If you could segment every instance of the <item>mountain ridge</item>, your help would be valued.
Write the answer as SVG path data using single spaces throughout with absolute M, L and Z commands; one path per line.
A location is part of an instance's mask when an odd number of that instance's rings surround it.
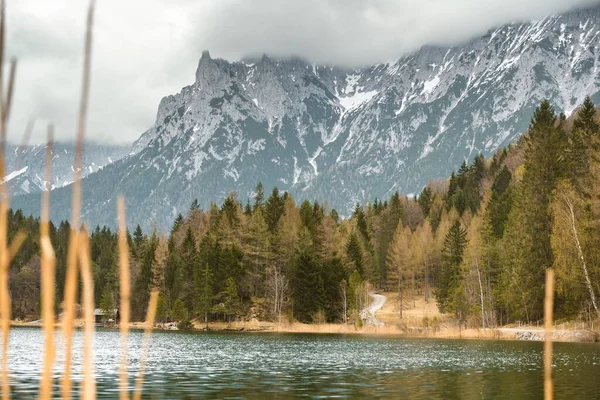
M 326 201 L 346 216 L 355 204 L 388 196 L 392 192 L 416 193 L 432 178 L 446 177 L 454 166 L 481 153 L 487 156 L 518 138 L 526 130 L 534 108 L 546 97 L 569 115 L 587 94 L 600 103 L 599 53 L 597 43 L 600 36 L 600 6 L 528 22 L 503 25 L 465 44 L 447 47 L 427 46 L 394 62 L 353 69 L 312 64 L 296 57 L 280 61 L 264 55 L 258 59 L 233 62 L 211 58 L 207 50 L 200 56 L 194 82 L 160 101 L 155 124 L 135 142 L 130 155 L 83 180 L 84 187 L 93 187 L 84 199 L 84 218 L 94 224 L 114 225 L 114 197 L 121 192 L 135 207 L 127 222 L 164 229 L 177 213 L 185 211 L 196 197 L 205 208 L 213 201 L 220 201 L 229 190 L 236 190 L 242 200 L 252 196 L 257 182 L 293 193 L 297 197 Z M 56 217 L 68 218 L 69 188 L 53 190 Z M 39 200 L 26 196 L 15 198 L 15 205 L 35 214 Z

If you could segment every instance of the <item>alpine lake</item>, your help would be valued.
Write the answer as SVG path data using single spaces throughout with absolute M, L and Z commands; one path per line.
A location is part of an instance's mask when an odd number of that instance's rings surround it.
M 152 335 L 144 380 L 143 399 L 247 398 L 384 398 L 407 399 L 543 399 L 543 343 L 518 341 L 423 339 L 412 339 L 396 336 L 257 333 L 243 332 L 199 332 L 155 331 Z M 553 376 L 556 399 L 600 399 L 600 345 L 592 343 L 555 343 Z M 44 352 L 43 331 L 39 328 L 11 328 L 9 349 L 10 380 L 13 399 L 33 399 L 37 397 Z M 120 335 L 118 330 L 100 328 L 96 332 L 94 361 L 98 398 L 118 398 L 118 374 L 120 362 Z M 135 377 L 139 368 L 143 333 L 133 330 L 130 334 L 129 363 L 130 387 L 133 391 Z M 74 339 L 74 392 L 77 399 L 82 377 L 82 331 L 76 331 Z M 59 383 L 64 363 L 64 343 L 61 333 L 56 332 L 57 359 L 55 365 L 55 396 L 59 398 L 60 388 Z

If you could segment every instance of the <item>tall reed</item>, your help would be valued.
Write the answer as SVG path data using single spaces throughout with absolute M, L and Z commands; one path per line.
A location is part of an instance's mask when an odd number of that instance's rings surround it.
M 141 400 L 142 389 L 148 351 L 150 342 L 150 338 L 155 320 L 157 303 L 159 294 L 158 290 L 152 290 L 150 297 L 147 312 L 143 342 L 141 353 L 139 370 L 137 375 L 133 400 Z
M 74 168 L 74 181 L 71 186 L 72 194 L 72 208 L 70 237 L 67 258 L 67 269 L 65 287 L 63 328 L 65 339 L 65 365 L 62 383 L 62 397 L 67 400 L 71 398 L 71 376 L 72 338 L 77 288 L 77 271 L 78 230 L 80 222 L 81 196 L 81 189 L 80 174 L 82 166 L 83 148 L 87 115 L 90 80 L 92 41 L 92 32 L 95 2 L 91 0 L 88 10 L 84 50 L 84 61 L 79 114 L 77 132 Z
M 17 251 L 18 246 L 8 246 L 7 216 L 9 205 L 9 199 L 5 179 L 5 156 L 8 119 L 12 100 L 16 68 L 16 60 L 12 60 L 8 86 L 8 95 L 5 96 L 2 85 L 3 79 L 4 48 L 5 34 L 5 0 L 0 0 L 0 175 L 1 179 L 0 184 L 0 322 L 2 333 L 2 372 L 1 376 L 2 386 L 2 399 L 10 399 L 8 368 L 8 349 L 11 312 L 11 302 L 8 279 L 10 260 L 10 254 Z
M 129 398 L 128 391 L 128 376 L 127 372 L 128 354 L 128 342 L 130 311 L 130 280 L 129 257 L 129 250 L 127 241 L 127 237 L 125 213 L 125 203 L 124 198 L 120 196 L 117 201 L 118 213 L 118 235 L 119 257 L 120 281 L 120 317 L 121 347 L 121 360 L 119 378 L 120 400 L 126 400 Z
M 88 233 L 84 227 L 80 228 L 81 198 L 81 175 L 84 141 L 89 98 L 92 45 L 92 30 L 94 17 L 95 1 L 91 0 L 88 8 L 81 96 L 78 121 L 72 190 L 72 210 L 63 306 L 62 328 L 65 340 L 65 365 L 60 388 L 63 399 L 70 399 L 72 395 L 71 371 L 72 367 L 72 340 L 76 312 L 78 276 L 81 272 L 84 321 L 84 335 L 83 348 L 84 376 L 82 386 L 83 399 L 94 399 L 96 395 L 93 358 L 94 318 L 94 286 L 90 254 Z M 50 187 L 43 187 L 40 214 L 41 302 L 42 321 L 45 344 L 44 363 L 40 379 L 40 399 L 52 399 L 53 384 L 52 371 L 55 358 L 54 332 L 55 314 L 55 276 L 56 260 L 49 233 L 50 215 Z M 8 241 L 8 212 L 10 201 L 6 182 L 1 178 L 0 183 L 0 326 L 2 333 L 2 354 L 1 377 L 2 399 L 10 399 L 8 360 L 8 345 L 11 315 L 11 306 L 8 279 L 9 264 L 26 237 L 25 232 L 18 232 L 9 246 Z M 127 366 L 128 336 L 130 313 L 130 277 L 124 199 L 119 196 L 119 256 L 121 288 L 120 302 L 122 349 L 119 386 L 121 398 L 128 398 Z M 3 75 L 5 31 L 5 0 L 0 0 L 0 177 L 5 177 L 6 128 L 14 91 L 17 62 L 11 59 L 7 91 L 5 95 L 3 88 Z M 140 398 L 151 332 L 155 317 L 158 292 L 152 291 L 148 307 L 140 367 L 136 381 L 135 398 Z M 44 186 L 52 183 L 53 125 L 48 128 L 48 142 L 45 155 Z M 33 119 L 27 125 L 21 148 L 26 147 L 33 128 Z M 19 166 L 22 152 L 17 160 Z
M 45 400 L 50 399 L 52 395 L 52 368 L 54 361 L 55 354 L 54 339 L 54 321 L 55 317 L 54 313 L 55 279 L 55 253 L 51 243 L 49 234 L 50 188 L 44 188 L 42 195 L 40 219 L 41 266 L 42 296 L 42 318 L 45 340 L 44 366 L 40 391 L 40 399 Z M 48 128 L 48 141 L 45 154 L 44 182 L 51 182 L 52 178 L 53 127 L 51 124 Z
M 545 400 L 553 400 L 552 361 L 553 346 L 552 342 L 553 326 L 553 306 L 554 284 L 554 273 L 553 269 L 548 269 L 546 275 L 544 310 L 545 336 L 544 349 L 544 396 Z
M 93 361 L 93 354 L 94 346 L 93 341 L 95 320 L 94 313 L 94 289 L 90 257 L 89 242 L 87 230 L 84 227 L 80 232 L 78 253 L 83 285 L 84 326 L 84 345 L 83 343 L 84 361 L 83 400 L 93 400 L 96 394 Z

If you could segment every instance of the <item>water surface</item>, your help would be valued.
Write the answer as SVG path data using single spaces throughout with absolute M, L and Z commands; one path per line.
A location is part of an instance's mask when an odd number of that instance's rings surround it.
M 543 343 L 530 342 L 419 339 L 383 336 L 253 333 L 202 333 L 154 332 L 152 340 L 144 386 L 144 398 L 152 399 L 231 398 L 323 398 L 327 397 L 350 398 L 356 397 L 414 399 L 535 399 L 543 398 Z M 596 344 L 556 343 L 555 347 L 554 370 L 555 399 L 600 399 L 600 346 Z M 42 330 L 35 328 L 12 328 L 9 351 L 13 397 L 21 399 L 35 398 L 42 364 L 43 339 Z M 115 330 L 98 330 L 95 337 L 95 367 L 99 398 L 116 398 L 120 344 L 119 332 Z M 138 371 L 142 333 L 132 331 L 129 369 L 132 376 Z M 81 379 L 81 332 L 77 332 L 75 340 L 76 349 L 74 355 L 76 390 Z M 61 373 L 61 336 L 57 333 L 58 363 L 55 372 L 57 379 Z

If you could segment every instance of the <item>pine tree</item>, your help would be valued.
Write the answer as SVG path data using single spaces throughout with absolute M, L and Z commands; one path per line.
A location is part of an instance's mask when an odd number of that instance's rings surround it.
M 543 101 L 535 111 L 526 139 L 524 171 L 513 213 L 509 216 L 506 228 L 506 255 L 511 254 L 511 259 L 506 260 L 503 273 L 506 296 L 505 307 L 513 312 L 515 317 L 526 318 L 530 321 L 540 319 L 543 313 L 544 284 L 546 271 L 553 263 L 553 255 L 550 242 L 552 223 L 549 207 L 556 184 L 563 171 L 560 161 L 560 155 L 563 151 L 566 139 L 553 108 L 548 101 Z
M 449 312 L 456 312 L 460 301 L 461 291 L 461 267 L 465 248 L 467 244 L 466 231 L 461 227 L 460 221 L 456 220 L 453 224 L 445 237 L 442 255 L 442 264 L 437 281 L 437 287 L 435 293 L 438 307 L 442 313 Z
M 313 255 L 307 252 L 301 252 L 296 258 L 291 283 L 294 315 L 299 321 L 308 323 L 313 321 L 314 316 L 323 308 L 323 284 L 320 269 Z
M 194 310 L 194 281 L 195 271 L 198 259 L 195 236 L 190 226 L 188 228 L 180 250 L 181 269 L 179 267 L 179 274 L 177 278 L 181 280 L 181 290 L 180 297 L 188 310 Z
M 105 285 L 103 290 L 99 304 L 103 314 L 105 320 L 114 319 L 115 315 L 114 316 L 115 308 L 115 303 L 114 294 L 109 286 L 110 285 Z
M 221 297 L 223 301 L 224 308 L 224 312 L 228 319 L 228 324 L 232 323 L 231 322 L 231 318 L 236 316 L 240 314 L 241 310 L 241 305 L 237 287 L 236 283 L 234 279 L 230 277 L 226 282 L 226 289 Z
M 512 207 L 512 203 L 513 199 L 511 185 L 510 187 L 512 176 L 505 165 L 496 178 L 491 189 L 491 199 L 487 206 L 486 213 L 488 219 L 491 226 L 492 232 L 496 238 L 501 238 L 504 233 L 504 228 L 510 211 Z
M 139 321 L 144 319 L 146 313 L 146 309 L 149 299 L 150 290 L 152 286 L 153 278 L 153 266 L 155 262 L 155 252 L 158 245 L 158 239 L 155 232 L 144 245 L 141 250 L 140 268 L 140 272 L 135 283 L 133 292 L 132 293 L 132 314 L 134 319 Z
M 430 210 L 433 198 L 433 195 L 431 189 L 427 185 L 422 191 L 418 198 L 418 203 L 422 210 L 425 217 L 428 217 L 429 215 Z
M 263 206 L 264 196 L 264 189 L 263 185 L 260 181 L 255 188 L 254 199 L 255 201 L 254 206 L 254 210 Z
M 350 235 L 346 245 L 346 254 L 348 258 L 353 265 L 354 269 L 357 271 L 361 278 L 365 276 L 363 255 L 362 250 L 357 236 L 353 231 Z
M 134 243 L 136 247 L 139 247 L 144 240 L 145 237 L 142 230 L 140 225 L 138 224 L 135 229 L 133 237 Z
M 277 225 L 284 211 L 284 198 L 279 195 L 279 191 L 277 187 L 274 187 L 272 192 L 265 205 L 265 219 L 267 223 L 269 231 L 273 233 L 277 227 Z
M 340 258 L 335 257 L 330 259 L 323 263 L 322 274 L 324 297 L 324 303 L 323 307 L 328 322 L 334 322 L 340 320 L 343 311 L 340 308 L 342 304 L 342 281 L 347 280 L 346 271 Z
M 589 96 L 586 97 L 583 104 L 580 108 L 577 113 L 577 117 L 574 122 L 573 129 L 583 132 L 585 136 L 597 135 L 600 131 L 600 126 L 596 118 L 596 109 L 594 104 Z
M 369 235 L 367 223 L 365 214 L 362 208 L 358 203 L 355 208 L 355 210 L 352 217 L 356 218 L 357 223 L 357 227 L 360 233 L 366 241 L 370 241 L 370 235 Z
M 156 321 L 161 324 L 165 323 L 169 317 L 170 312 L 167 302 L 167 300 L 163 294 L 160 294 L 157 302 L 156 313 Z
M 170 233 L 171 231 L 171 234 L 175 233 L 178 230 L 182 223 L 184 218 L 183 219 L 183 215 L 180 213 L 179 213 L 176 218 L 173 224 Z
M 386 261 L 388 266 L 387 287 L 388 290 L 397 292 L 399 296 L 399 300 L 400 318 L 402 318 L 402 312 L 405 298 L 404 291 L 407 285 L 406 281 L 411 272 L 412 264 L 412 256 L 410 246 L 411 233 L 409 227 L 404 227 L 399 223 L 395 232 L 392 242 L 387 253 Z
M 191 204 L 190 208 L 190 212 L 199 211 L 200 211 L 200 205 L 198 199 L 194 199 L 192 203 Z
M 171 314 L 173 318 L 176 322 L 183 322 L 188 320 L 188 311 L 182 301 L 178 299 L 178 300 L 175 301 L 172 309 Z
M 243 241 L 244 262 L 250 276 L 252 295 L 255 296 L 264 295 L 264 283 L 267 266 L 272 259 L 270 244 L 270 236 L 268 226 L 265 220 L 262 208 L 258 207 L 254 212 L 245 225 L 242 233 Z
M 207 331 L 208 329 L 208 315 L 212 307 L 213 293 L 213 277 L 208 263 L 206 263 L 200 272 L 197 278 L 196 289 L 197 290 L 196 297 L 196 311 L 204 320 Z

